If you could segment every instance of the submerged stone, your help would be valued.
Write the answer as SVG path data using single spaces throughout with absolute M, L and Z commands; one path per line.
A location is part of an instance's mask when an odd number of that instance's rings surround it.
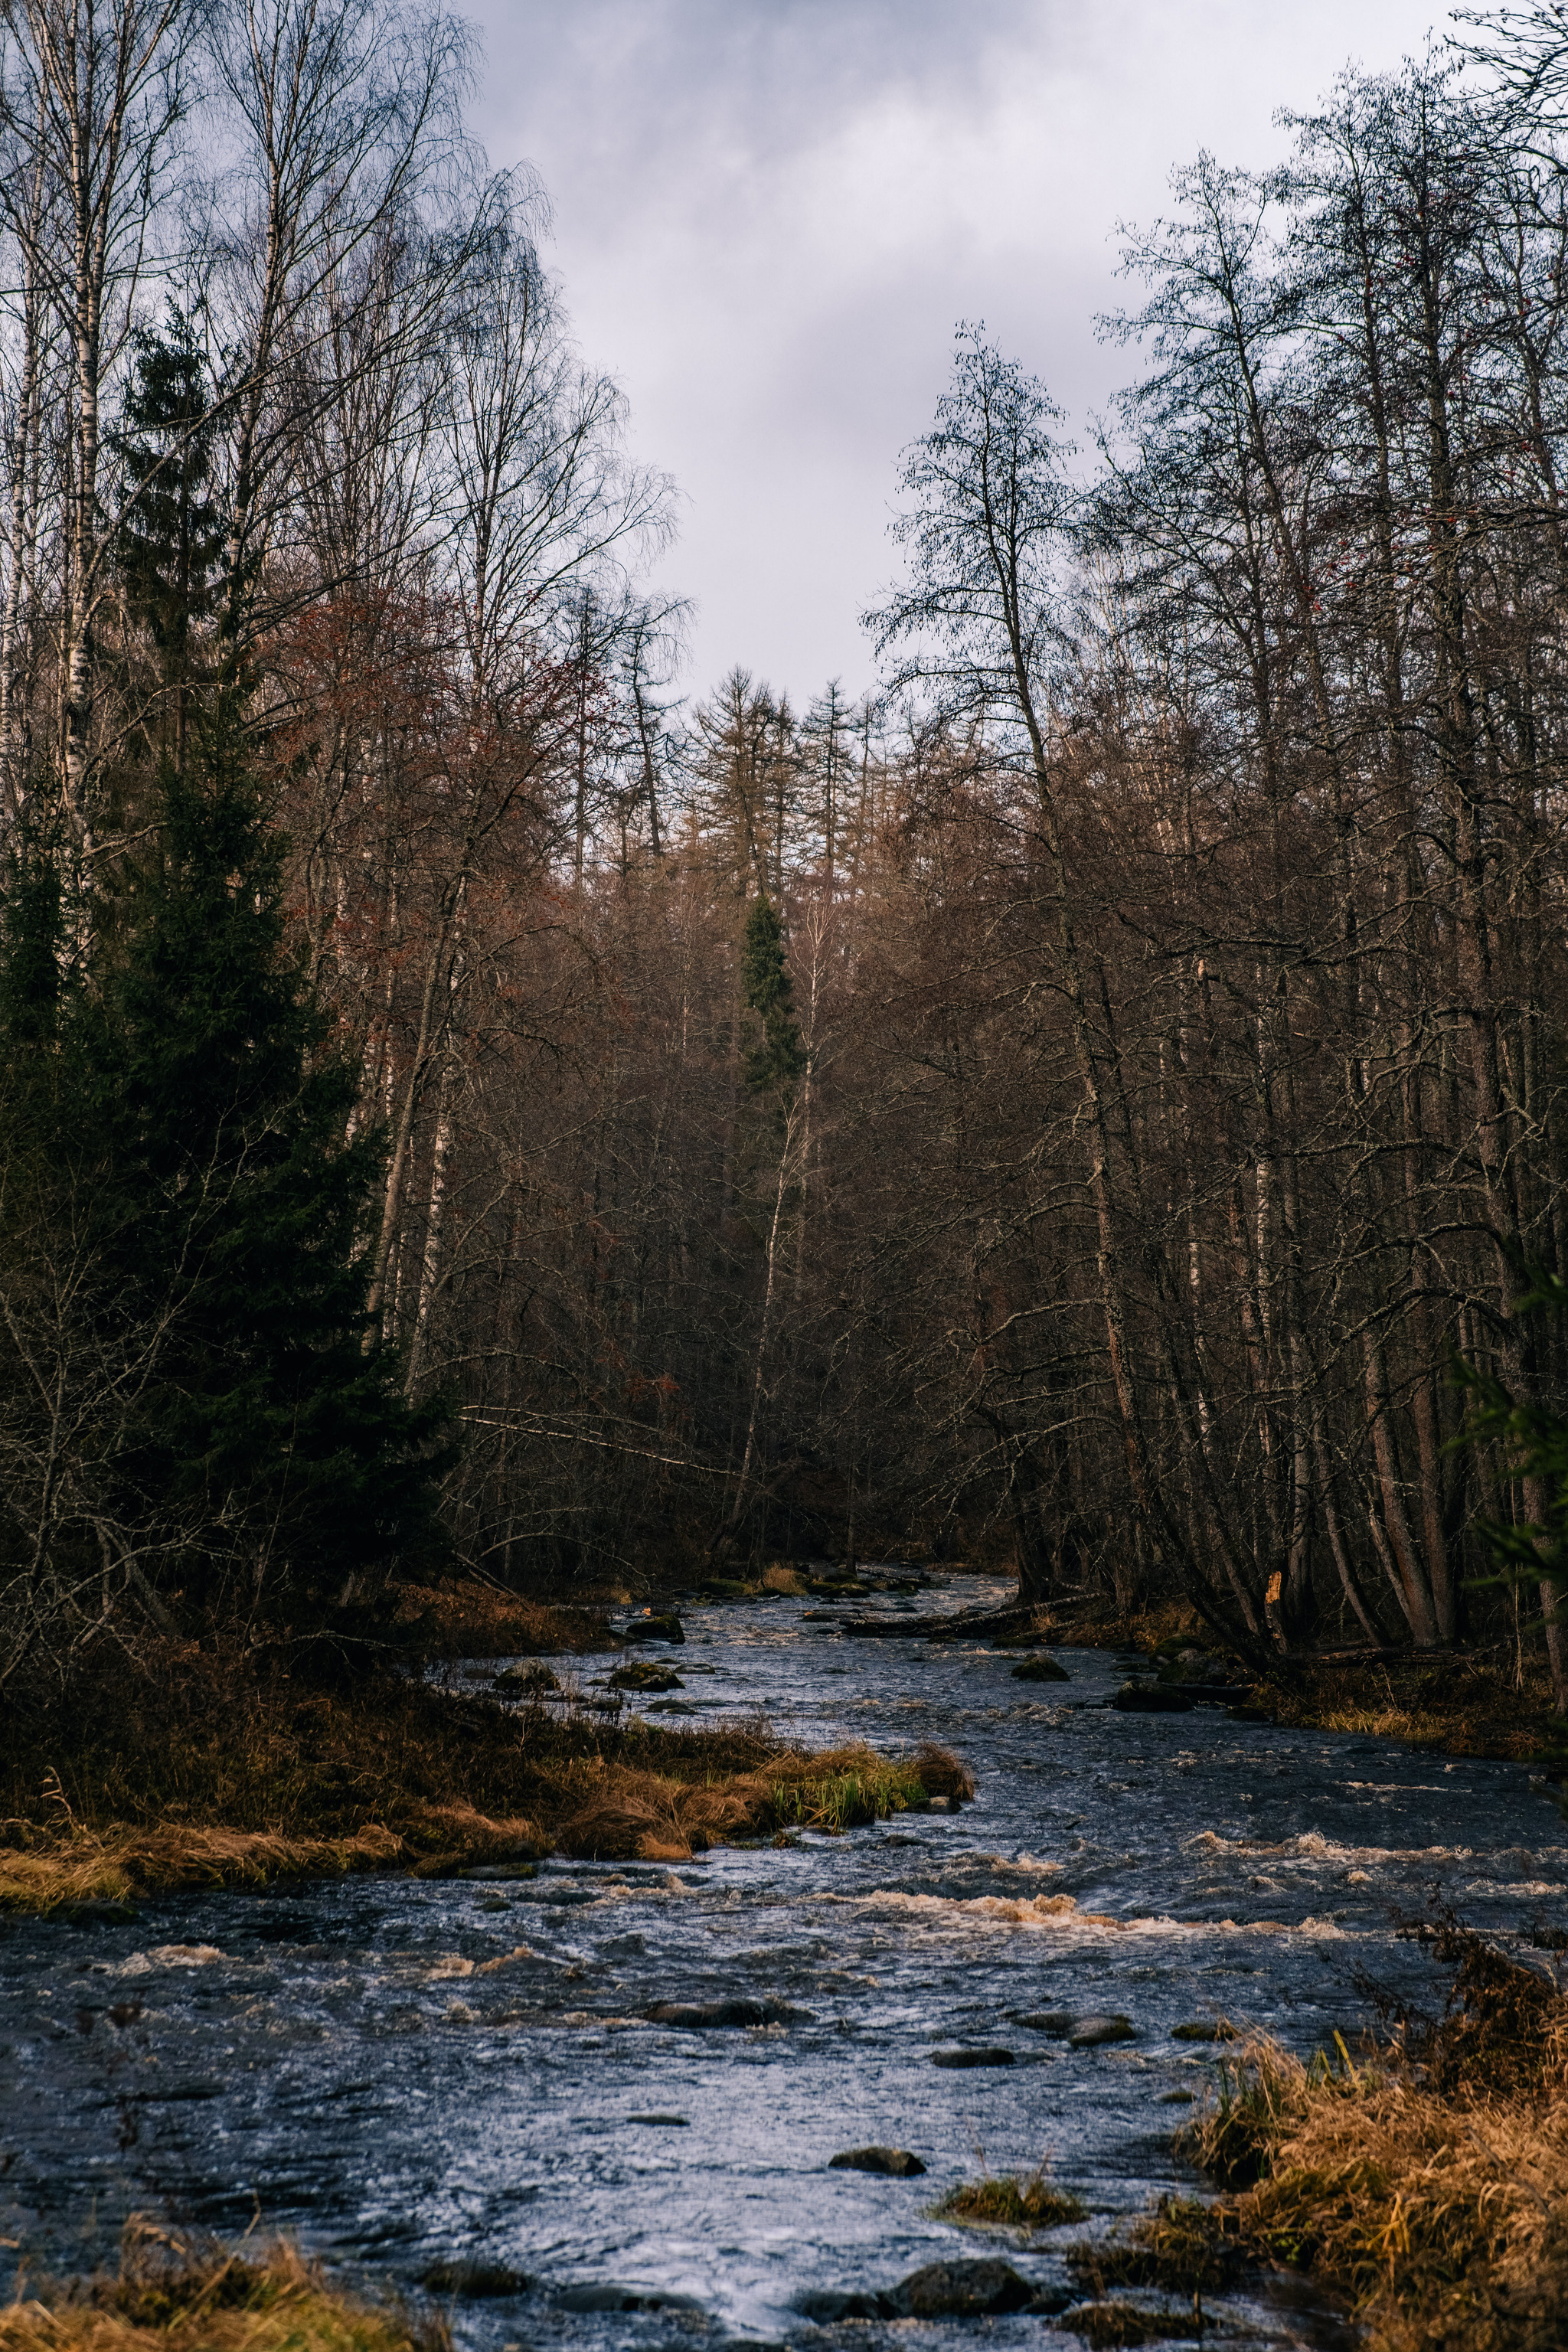
M 909 2150 L 884 2146 L 874 2146 L 836 2154 L 829 2161 L 829 2168 L 851 2169 L 868 2173 L 898 2178 L 907 2178 L 923 2175 L 927 2168 L 921 2159 Z
M 1066 2011 L 1053 2011 L 1026 2014 L 1018 2017 L 1016 2021 L 1026 2027 L 1053 2038 L 1063 2038 L 1071 2032 L 1077 2021 L 1074 2013 Z
M 695 2297 L 657 2290 L 641 2290 L 611 2284 L 584 2286 L 564 2289 L 554 2297 L 557 2309 L 579 2313 L 632 2313 L 644 2311 L 700 2312 L 704 2308 Z
M 774 1999 L 738 1997 L 703 2003 L 661 2003 L 647 2011 L 652 2022 L 689 2029 L 756 2027 L 768 2024 L 810 2021 L 812 2013 Z
M 1177 2025 L 1173 2030 L 1171 2038 L 1186 2042 L 1210 2042 L 1233 2041 L 1238 2038 L 1236 2029 L 1224 2020 L 1198 2020 Z
M 1126 2016 L 1120 2014 L 1095 2014 L 1081 2018 L 1072 2026 L 1067 2036 L 1069 2047 L 1092 2048 L 1136 2039 L 1136 2030 Z
M 1154 1712 L 1184 1712 L 1192 1710 L 1194 1702 L 1181 1690 L 1143 1684 L 1129 1683 L 1115 1693 L 1110 1702 L 1111 1706 L 1119 1711 Z
M 977 2047 L 939 2051 L 932 2053 L 931 2062 L 938 2068 L 953 2069 L 1010 2066 L 1016 2063 L 1015 2054 L 1008 2049 L 998 2047 Z
M 527 2275 L 505 2266 L 477 2262 L 442 2262 L 434 2263 L 423 2274 L 421 2284 L 430 2291 L 467 2299 L 498 2298 L 522 2294 L 531 2284 Z

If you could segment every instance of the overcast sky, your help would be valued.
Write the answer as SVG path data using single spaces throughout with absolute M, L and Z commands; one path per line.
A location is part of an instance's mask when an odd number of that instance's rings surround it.
M 1041 377 L 1075 422 L 1105 401 L 1127 372 L 1126 354 L 1096 340 L 1093 317 L 1124 299 L 1115 276 L 1118 220 L 1148 220 L 1161 210 L 1167 171 L 1205 146 L 1234 163 L 1262 164 L 1284 151 L 1275 110 L 1309 105 L 1347 61 L 1391 68 L 1447 22 L 1435 0 L 487 0 L 478 12 L 487 58 L 474 123 L 497 166 L 528 160 L 542 177 L 554 214 L 548 249 L 585 357 L 616 375 L 629 396 L 635 452 L 673 474 L 682 494 L 680 538 L 658 577 L 695 602 L 688 688 L 700 695 L 739 662 L 804 704 L 835 674 L 858 693 L 874 675 L 858 617 L 892 572 L 887 530 L 898 451 L 924 427 L 948 377 L 955 321 L 984 320 L 993 341 Z

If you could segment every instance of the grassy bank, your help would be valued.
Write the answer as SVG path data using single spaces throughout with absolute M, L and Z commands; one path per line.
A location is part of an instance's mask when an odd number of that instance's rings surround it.
M 118 2278 L 61 2287 L 21 2282 L 15 2301 L 0 2309 L 0 2352 L 450 2352 L 450 2332 L 437 2316 L 416 2317 L 394 2304 L 370 2305 L 331 2288 L 321 2269 L 283 2243 L 229 2251 L 189 2246 L 160 2231 L 133 2224 L 128 2233 Z
M 1246 2262 L 1304 2270 L 1349 2305 L 1375 2352 L 1557 2352 L 1568 2307 L 1568 2001 L 1546 1967 L 1521 1963 L 1449 1917 L 1420 1931 L 1454 1970 L 1447 2010 L 1436 2021 L 1407 2020 L 1373 2056 L 1352 2055 L 1342 2043 L 1307 2066 L 1268 2041 L 1251 2043 L 1222 2065 L 1220 2096 L 1186 2136 L 1187 2149 L 1229 2193 L 1217 2204 L 1170 2203 L 1112 2246 L 1086 2250 L 1082 2260 L 1102 2284 L 1216 2287 Z
M 1435 1653 L 1408 1652 L 1379 1658 L 1281 1656 L 1277 1677 L 1254 1688 L 1251 1699 L 1282 1725 L 1382 1737 L 1447 1755 L 1485 1757 L 1525 1762 L 1535 1760 L 1561 1733 L 1544 1659 L 1525 1654 L 1521 1664 L 1504 1644 Z M 1131 1649 L 1179 1675 L 1175 1656 L 1184 1646 L 1221 1657 L 1214 1636 L 1179 1600 L 1130 1616 L 1101 1609 L 1041 1613 L 1051 1645 Z M 1250 1682 L 1251 1671 L 1238 1658 L 1230 1662 L 1236 1682 Z
M 679 1859 L 714 1843 L 780 1834 L 803 1826 L 838 1830 L 971 1788 L 963 1768 L 940 1749 L 892 1759 L 858 1746 L 808 1756 L 787 1746 L 760 1720 L 680 1730 L 540 1697 L 513 1708 L 485 1696 L 448 1696 L 388 1673 L 346 1693 L 300 1688 L 281 1675 L 267 1680 L 202 1653 L 171 1651 L 157 1672 L 73 1710 L 70 1726 L 11 1737 L 0 1787 L 0 1909 L 45 1911 L 185 1886 L 249 1885 L 363 1870 L 437 1874 L 556 1852 L 577 1857 Z

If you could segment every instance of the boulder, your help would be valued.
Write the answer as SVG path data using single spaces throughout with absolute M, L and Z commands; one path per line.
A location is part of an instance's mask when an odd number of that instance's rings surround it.
M 686 1637 L 680 1619 L 674 1611 L 657 1615 L 650 1611 L 632 1620 L 620 1629 L 623 1642 L 659 1641 L 674 1644 L 683 1644 Z
M 1184 1712 L 1192 1710 L 1194 1701 L 1181 1690 L 1147 1684 L 1129 1683 L 1115 1693 L 1110 1704 L 1118 1711 L 1151 1712 Z
M 1083 2049 L 1099 2047 L 1136 2039 L 1136 2031 L 1128 2018 L 1120 2014 L 1091 2014 L 1079 2019 L 1072 2025 L 1067 2036 L 1069 2047 Z
M 1017 2017 L 1016 2021 L 1026 2027 L 1052 2038 L 1062 2039 L 1071 2032 L 1077 2021 L 1073 2013 L 1065 2011 L 1030 2013 Z
M 812 2013 L 774 1999 L 739 1997 L 696 2004 L 661 2003 L 646 2012 L 652 2022 L 688 2029 L 742 2028 L 810 2021 Z
M 887 2297 L 899 2315 L 920 2319 L 987 2316 L 1022 2311 L 1034 2304 L 1037 2289 L 1003 2259 L 994 2257 L 972 2260 L 952 2260 L 930 2263 L 910 2274 Z
M 931 2062 L 938 2068 L 953 2069 L 1012 2066 L 1016 2062 L 1014 2053 L 1008 2049 L 998 2047 L 976 2047 L 938 2051 L 932 2053 Z
M 536 1659 L 525 1664 L 515 1664 L 504 1669 L 494 1677 L 494 1687 L 503 1693 L 535 1692 L 542 1693 L 557 1691 L 560 1687 L 559 1679 L 552 1670 Z
M 421 2284 L 431 2292 L 468 2299 L 498 2298 L 522 2294 L 531 2284 L 527 2275 L 501 2265 L 472 2261 L 441 2261 L 431 2265 L 422 2275 Z
M 682 1679 L 673 1669 L 651 1661 L 635 1661 L 614 1670 L 608 1678 L 608 1686 L 613 1689 L 654 1692 L 663 1692 L 685 1687 Z
M 898 2178 L 907 2178 L 923 2175 L 927 2168 L 923 2162 L 910 2151 L 885 2146 L 873 2146 L 836 2154 L 829 2161 L 829 2168 L 847 2169 Z
M 1011 1668 L 1012 1677 L 1025 1682 L 1067 1682 L 1071 1678 L 1067 1671 L 1053 1658 L 1044 1654 L 1028 1656 Z
M 1225 2020 L 1198 2020 L 1177 2025 L 1173 2029 L 1172 2039 L 1189 2042 L 1229 2042 L 1238 2038 L 1236 2029 Z

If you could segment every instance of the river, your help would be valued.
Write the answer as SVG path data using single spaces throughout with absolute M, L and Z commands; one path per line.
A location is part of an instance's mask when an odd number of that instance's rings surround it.
M 1180 2095 L 1212 2081 L 1215 2051 L 1171 2038 L 1175 2026 L 1223 2017 L 1307 2053 L 1366 2021 L 1354 1971 L 1419 1985 L 1425 1957 L 1394 1937 L 1394 1912 L 1423 1910 L 1436 1885 L 1479 1926 L 1565 1922 L 1568 1829 L 1518 1766 L 1436 1759 L 1374 1739 L 1235 1722 L 1218 1708 L 1172 1716 L 1118 1714 L 1104 1704 L 1125 1673 L 1110 1654 L 1063 1650 L 1068 1685 L 1018 1683 L 1012 1656 L 974 1641 L 847 1640 L 794 1600 L 690 1611 L 676 1664 L 701 1717 L 760 1710 L 799 1743 L 949 1744 L 975 1771 L 977 1797 L 961 1811 L 668 1864 L 546 1864 L 533 1882 L 356 1880 L 282 1893 L 188 1895 L 144 1902 L 135 1926 L 0 1923 L 0 2238 L 41 2264 L 71 2269 L 107 2260 L 130 2210 L 222 2231 L 284 2229 L 359 2278 L 408 2291 L 435 2262 L 479 2262 L 527 2274 L 526 2293 L 455 2306 L 463 2347 L 916 2344 L 1039 2342 L 1038 2316 L 929 2324 L 827 2320 L 824 2297 L 883 2289 L 933 2259 L 1004 2252 L 1027 2277 L 1060 2286 L 1071 2229 L 1026 2245 L 939 2222 L 928 2209 L 959 2180 L 1042 2163 L 1106 2225 L 1195 2181 L 1171 2151 Z M 1286 2294 L 1223 2305 L 1235 2346 L 1331 2343 L 1331 2323 Z M 742 1996 L 779 2000 L 798 2014 L 750 2029 L 681 2030 L 647 2021 L 650 2007 Z M 1137 2038 L 1082 2051 L 1019 2021 L 1044 2013 L 1125 2013 Z M 833 2154 L 871 2142 L 913 2149 L 929 2168 L 916 2180 L 827 2168 Z M 939 2069 L 932 2053 L 957 2045 L 1009 2048 L 1012 2066 Z M 994 1604 L 1006 1591 L 966 1576 L 938 1596 L 952 1607 Z

